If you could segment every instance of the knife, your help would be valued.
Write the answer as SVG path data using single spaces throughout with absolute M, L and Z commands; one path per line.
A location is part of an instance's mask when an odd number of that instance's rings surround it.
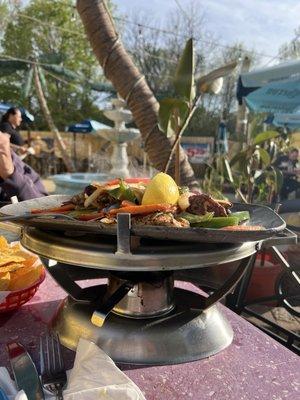
M 44 400 L 44 395 L 36 368 L 30 356 L 23 346 L 19 343 L 15 342 L 7 343 L 7 348 L 11 365 L 16 383 L 19 390 L 23 389 L 27 396 L 28 400 Z

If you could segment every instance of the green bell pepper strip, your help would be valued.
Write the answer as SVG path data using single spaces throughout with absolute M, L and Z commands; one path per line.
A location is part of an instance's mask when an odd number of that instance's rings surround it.
M 229 216 L 227 217 L 215 217 L 208 221 L 205 221 L 191 224 L 192 227 L 199 227 L 206 228 L 219 229 L 227 226 L 231 226 L 238 225 L 240 220 L 236 217 Z
M 116 199 L 117 200 L 127 200 L 133 202 L 137 201 L 136 200 L 136 197 L 132 189 L 121 179 L 120 179 L 119 183 L 119 187 L 114 189 L 108 190 L 109 195 Z
M 185 219 L 191 224 L 200 223 L 206 221 L 208 221 L 212 219 L 214 214 L 213 212 L 207 213 L 204 215 L 197 215 L 186 212 L 183 212 L 179 214 L 178 217 Z
M 239 212 L 234 212 L 230 214 L 230 217 L 234 217 L 238 218 L 239 222 L 239 223 L 250 219 L 250 213 L 247 211 L 241 211 Z

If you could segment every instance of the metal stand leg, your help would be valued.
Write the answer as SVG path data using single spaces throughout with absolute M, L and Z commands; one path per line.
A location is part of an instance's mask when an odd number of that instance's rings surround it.
M 202 310 L 203 308 L 203 310 L 207 309 L 219 301 L 225 296 L 232 291 L 232 290 L 241 279 L 248 269 L 250 263 L 251 265 L 253 256 L 251 256 L 242 260 L 239 266 L 236 270 L 224 284 L 211 295 L 203 300 Z
M 240 314 L 245 304 L 244 302 L 249 285 L 251 278 L 256 259 L 257 255 L 257 253 L 254 254 L 254 255 L 250 257 L 249 262 L 247 265 L 244 276 L 239 284 L 236 288 L 233 294 L 227 296 L 225 305 L 230 308 L 236 312 Z
M 255 318 L 264 323 L 267 327 L 252 321 L 251 322 L 260 329 L 299 355 L 300 350 L 299 349 L 300 337 L 296 333 L 288 330 L 273 322 L 251 309 L 250 305 L 265 303 L 271 301 L 276 301 L 289 312 L 299 318 L 300 313 L 291 306 L 289 300 L 298 299 L 300 295 L 288 296 L 282 291 L 281 279 L 278 280 L 275 290 L 276 295 L 258 298 L 245 303 L 245 298 L 252 274 L 256 258 L 255 254 L 244 276 L 233 295 L 227 296 L 227 301 L 226 305 L 238 313 L 242 313 Z M 284 257 L 275 246 L 269 246 L 267 249 L 279 263 L 285 272 L 300 285 L 300 278 L 298 273 L 292 268 Z
M 106 289 L 106 285 L 101 285 L 93 286 L 85 288 L 81 288 L 74 280 L 74 275 L 72 278 L 68 273 L 69 266 L 62 263 L 58 263 L 52 266 L 49 265 L 49 260 L 41 257 L 42 263 L 47 269 L 50 274 L 53 278 L 74 300 L 86 302 L 92 302 L 98 300 L 99 296 L 104 295 Z M 84 279 L 88 278 L 87 274 L 89 269 L 84 268 Z M 95 274 L 95 270 L 90 270 L 92 274 Z M 98 274 L 98 278 L 100 278 L 99 273 Z M 80 276 L 78 276 L 79 280 L 80 280 Z M 78 272 L 80 269 L 78 267 Z M 100 277 L 105 277 L 104 275 Z

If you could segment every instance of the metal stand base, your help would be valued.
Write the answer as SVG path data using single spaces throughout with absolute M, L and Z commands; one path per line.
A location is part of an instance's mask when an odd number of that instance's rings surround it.
M 205 311 L 199 310 L 199 294 L 176 288 L 174 292 L 176 307 L 166 315 L 149 319 L 136 319 L 123 317 L 112 313 L 107 317 L 104 325 L 100 328 L 93 325 L 90 320 L 94 310 L 93 306 L 67 298 L 63 306 L 53 322 L 53 328 L 58 334 L 63 345 L 74 350 L 80 337 L 83 337 L 96 343 L 116 362 L 130 364 L 164 365 L 181 363 L 193 361 L 208 357 L 217 353 L 229 346 L 233 338 L 233 331 L 228 323 L 215 304 Z

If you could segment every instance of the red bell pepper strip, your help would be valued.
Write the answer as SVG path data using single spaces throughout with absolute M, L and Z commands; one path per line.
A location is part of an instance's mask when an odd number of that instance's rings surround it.
M 175 210 L 176 209 L 175 207 L 168 204 L 155 204 L 153 205 L 138 205 L 123 207 L 118 209 L 114 209 L 110 210 L 108 214 L 111 216 L 115 215 L 119 213 L 127 213 L 135 215 L 141 214 L 139 215 L 150 214 L 156 212 L 171 212 Z
M 136 206 L 136 205 L 135 203 L 128 200 L 123 200 L 121 204 L 121 207 L 125 207 Z
M 79 219 L 81 221 L 89 221 L 95 219 L 103 218 L 106 215 L 102 212 L 98 213 L 84 214 L 78 216 L 77 219 Z

